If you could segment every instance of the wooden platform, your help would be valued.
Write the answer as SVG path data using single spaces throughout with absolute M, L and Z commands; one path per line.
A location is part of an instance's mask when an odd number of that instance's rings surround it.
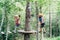
M 30 31 L 18 30 L 18 33 L 27 34 L 33 34 L 37 32 L 33 30 Z
M 1 32 L 1 34 L 6 34 L 3 32 Z

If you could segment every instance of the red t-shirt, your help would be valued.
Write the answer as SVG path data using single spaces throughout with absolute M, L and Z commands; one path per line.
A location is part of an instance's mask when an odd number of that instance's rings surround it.
M 20 24 L 19 21 L 19 19 L 16 19 L 16 24 Z
M 15 24 L 20 24 L 20 20 L 18 16 L 14 17 L 15 19 Z

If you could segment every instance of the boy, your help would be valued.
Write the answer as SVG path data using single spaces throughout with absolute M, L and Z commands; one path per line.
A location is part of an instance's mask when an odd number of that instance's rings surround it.
M 40 32 L 42 32 L 42 28 L 43 28 L 45 24 L 44 19 L 42 14 L 39 14 L 38 18 L 39 16 L 39 24 L 41 25 L 40 28 Z
M 16 15 L 14 16 L 15 22 L 15 23 L 17 27 L 20 26 L 20 15 Z

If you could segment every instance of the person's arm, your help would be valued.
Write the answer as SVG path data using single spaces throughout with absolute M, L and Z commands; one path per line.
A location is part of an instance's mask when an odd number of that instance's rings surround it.
M 42 23 L 44 23 L 44 17 L 42 17 Z
M 20 24 L 20 17 L 18 17 L 18 18 L 17 21 L 18 19 L 18 24 Z

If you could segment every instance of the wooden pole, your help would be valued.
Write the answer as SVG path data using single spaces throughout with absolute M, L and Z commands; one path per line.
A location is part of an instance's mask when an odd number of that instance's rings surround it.
M 39 31 L 38 20 L 38 10 L 37 1 L 35 1 L 36 9 L 36 13 L 37 25 L 36 24 L 37 28 L 37 40 L 39 40 Z
M 25 19 L 26 17 L 25 22 L 25 31 L 30 31 L 30 25 L 29 27 L 30 17 L 30 3 L 31 2 L 27 1 L 26 10 L 26 15 Z M 28 34 L 24 34 L 24 40 L 30 40 L 30 34 L 26 33 Z
M 50 5 L 51 5 L 49 0 L 49 35 L 51 39 L 52 35 L 52 19 L 51 14 L 51 10 L 50 7 L 51 9 Z
M 30 16 L 30 5 L 29 1 L 27 1 L 26 11 L 26 15 L 25 19 L 26 17 L 25 22 L 25 31 L 30 31 L 30 25 L 29 27 L 30 18 L 31 14 Z

